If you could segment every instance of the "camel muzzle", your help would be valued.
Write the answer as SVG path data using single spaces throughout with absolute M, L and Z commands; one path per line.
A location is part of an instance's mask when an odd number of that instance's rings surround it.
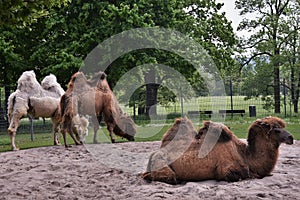
M 134 141 L 134 139 L 135 141 L 134 136 L 127 134 L 126 137 L 127 140 L 130 141 Z
M 285 141 L 285 143 L 290 145 L 294 143 L 294 140 L 293 136 L 290 135 L 290 137 L 289 135 Z

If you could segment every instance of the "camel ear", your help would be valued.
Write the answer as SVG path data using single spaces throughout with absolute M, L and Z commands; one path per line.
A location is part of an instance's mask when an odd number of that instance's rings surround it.
M 178 118 L 175 120 L 175 124 L 180 124 L 181 122 L 181 118 Z

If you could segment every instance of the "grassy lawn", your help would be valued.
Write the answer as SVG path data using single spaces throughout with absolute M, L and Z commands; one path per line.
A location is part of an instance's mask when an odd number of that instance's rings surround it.
M 159 141 L 163 135 L 173 123 L 175 118 L 180 116 L 181 108 L 178 102 L 165 107 L 158 105 L 157 110 L 158 115 L 148 120 L 144 116 L 139 116 L 135 119 L 138 126 L 137 134 L 135 137 L 135 142 L 148 141 Z M 273 111 L 268 111 L 263 108 L 262 100 L 257 99 L 253 99 L 245 101 L 245 96 L 233 96 L 233 109 L 244 109 L 246 112 L 244 116 L 236 115 L 235 116 L 227 115 L 225 119 L 220 119 L 220 123 L 223 122 L 228 126 L 230 126 L 232 131 L 240 138 L 246 138 L 248 128 L 250 125 L 256 118 L 250 118 L 248 109 L 249 105 L 255 105 L 256 107 L 257 118 L 265 117 L 265 116 L 274 115 Z M 28 127 L 29 125 L 28 119 L 24 118 L 22 122 L 23 127 L 19 127 L 17 136 L 16 137 L 16 144 L 19 148 L 24 149 L 45 146 L 49 146 L 53 145 L 53 136 L 50 132 L 51 128 L 51 122 L 46 121 L 47 128 L 41 121 L 34 121 L 35 126 L 39 124 L 44 133 L 39 133 L 34 135 L 34 141 L 31 141 Z M 230 109 L 230 97 L 199 97 L 184 102 L 183 106 L 184 115 L 186 115 L 188 111 L 198 111 L 213 110 L 216 112 L 220 109 Z M 287 112 L 287 117 L 283 114 L 277 116 L 283 118 L 287 124 L 287 130 L 293 134 L 295 139 L 300 140 L 300 118 L 298 114 Z M 6 132 L 0 132 L 0 152 L 8 151 L 11 150 L 10 139 Z M 98 131 L 97 137 L 99 142 L 110 142 L 110 138 L 105 127 Z M 201 125 L 202 120 L 210 120 L 209 116 L 200 116 L 192 119 L 197 130 Z M 92 127 L 86 140 L 88 144 L 93 142 L 93 131 Z M 124 111 L 132 116 L 133 114 L 133 109 L 123 105 L 121 105 Z M 115 136 L 118 142 L 125 142 L 128 140 Z M 69 135 L 67 137 L 69 144 L 73 144 L 73 142 Z M 62 135 L 59 140 L 63 143 Z M 219 121 L 218 119 L 212 119 L 215 121 Z M 288 106 L 287 111 L 291 110 Z M 284 111 L 282 106 L 282 111 Z
M 169 124 L 147 124 L 139 125 L 135 139 L 136 142 L 149 141 L 157 141 L 161 140 L 162 135 L 169 129 L 172 124 L 171 120 Z M 21 133 L 16 135 L 16 144 L 18 148 L 25 149 L 46 146 L 53 146 L 53 137 L 52 133 L 36 133 L 34 136 L 34 141 L 31 141 L 30 133 Z M 254 120 L 253 118 L 244 118 L 238 118 L 231 120 L 225 121 L 225 124 L 230 127 L 233 132 L 240 138 L 247 138 L 247 131 L 250 125 Z M 300 140 L 300 134 L 299 130 L 300 128 L 300 124 L 296 119 L 292 122 L 287 121 L 286 119 L 287 125 L 286 129 L 293 134 L 295 139 Z M 0 152 L 11 151 L 10 139 L 8 134 L 0 134 Z M 106 128 L 103 128 L 98 131 L 97 137 L 99 142 L 111 142 Z M 93 139 L 93 129 L 91 128 L 88 136 L 86 140 L 87 143 L 92 143 Z M 119 137 L 115 136 L 118 142 L 127 142 L 127 140 Z M 69 144 L 74 144 L 74 143 L 68 134 L 67 138 Z M 202 125 L 198 122 L 195 126 L 196 130 Z M 62 137 L 60 134 L 60 142 L 63 143 Z
M 217 114 L 219 110 L 231 110 L 231 98 L 228 96 L 203 96 L 201 97 L 193 98 L 189 100 L 183 101 L 183 115 L 187 115 L 188 111 L 212 111 Z M 270 107 L 268 111 L 265 108 L 264 102 L 259 98 L 248 99 L 244 96 L 232 96 L 232 105 L 234 110 L 245 110 L 245 116 L 249 116 L 249 106 L 253 104 L 256 108 L 256 117 L 262 117 L 272 115 L 274 115 L 274 109 Z M 181 109 L 180 102 L 171 103 L 167 106 L 157 105 L 157 115 L 166 115 L 172 113 L 180 113 Z M 286 115 L 299 118 L 299 114 L 292 111 L 293 110 L 290 104 L 287 102 L 286 109 Z M 121 105 L 122 109 L 127 113 L 133 116 L 133 108 L 127 106 Z M 280 117 L 284 116 L 284 107 L 283 102 L 281 108 L 282 116 Z M 300 101 L 299 106 L 300 108 Z

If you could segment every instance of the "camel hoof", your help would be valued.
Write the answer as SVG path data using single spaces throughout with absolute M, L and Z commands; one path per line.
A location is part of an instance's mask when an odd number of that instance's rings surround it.
M 142 174 L 140 174 L 140 177 L 148 182 L 151 182 L 152 181 L 151 174 L 150 172 L 146 172 Z
M 98 141 L 96 140 L 93 141 L 94 144 L 98 144 Z
M 111 141 L 112 143 L 116 143 L 115 139 L 112 139 Z
M 71 148 L 73 146 L 71 145 L 65 145 L 65 148 Z
M 15 148 L 12 149 L 12 151 L 19 151 L 20 149 L 15 147 Z

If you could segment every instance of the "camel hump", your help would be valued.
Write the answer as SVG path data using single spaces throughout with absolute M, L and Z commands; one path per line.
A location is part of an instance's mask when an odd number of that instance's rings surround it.
M 161 147 L 165 146 L 170 142 L 173 140 L 176 141 L 184 140 L 185 141 L 190 141 L 194 138 L 195 138 L 197 132 L 196 131 L 193 125 L 193 124 L 188 118 L 184 117 L 185 118 L 179 118 L 175 119 L 173 126 L 169 128 L 167 132 L 164 135 L 163 134 Z
M 196 139 L 201 139 L 208 135 L 210 137 L 218 137 L 218 142 L 228 142 L 232 139 L 233 135 L 233 134 L 227 126 L 221 123 L 218 123 L 210 121 L 205 121 L 204 120 L 202 128 L 201 126 L 196 136 Z

